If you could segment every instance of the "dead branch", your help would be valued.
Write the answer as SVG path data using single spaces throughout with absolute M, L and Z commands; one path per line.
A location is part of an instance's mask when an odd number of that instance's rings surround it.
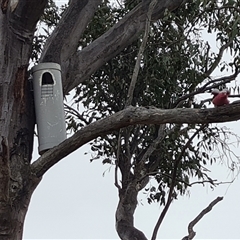
M 205 76 L 207 76 L 207 77 L 211 75 L 214 70 L 216 69 L 222 58 L 224 51 L 232 44 L 233 40 L 230 41 L 226 43 L 227 44 L 222 45 L 216 58 L 211 67 L 205 72 Z
M 188 236 L 184 236 L 186 237 L 182 238 L 182 240 L 191 240 L 195 237 L 196 233 L 197 232 L 194 232 L 193 228 L 201 219 L 204 215 L 211 211 L 215 204 L 216 205 L 219 201 L 223 200 L 223 197 L 217 197 L 216 199 L 211 202 L 208 206 L 209 207 L 207 207 L 200 212 L 200 213 L 194 220 L 189 223 L 188 228 Z
M 83 1 L 73 0 L 69 1 L 69 5 L 62 17 L 58 25 L 54 30 L 50 37 L 48 39 L 44 47 L 44 49 L 41 55 L 40 62 L 56 62 L 61 65 L 63 72 L 65 67 L 64 65 L 75 52 L 79 45 L 79 40 L 85 30 L 86 27 L 91 20 L 101 1 L 102 0 L 93 0 Z

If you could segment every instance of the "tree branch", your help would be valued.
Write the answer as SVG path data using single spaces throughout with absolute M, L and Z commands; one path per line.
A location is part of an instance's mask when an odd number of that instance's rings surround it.
M 143 39 L 138 52 L 137 58 L 132 76 L 131 82 L 129 88 L 127 96 L 127 98 L 125 106 L 126 107 L 130 106 L 132 102 L 133 96 L 134 91 L 137 80 L 138 75 L 139 73 L 141 61 L 143 58 L 143 54 L 147 43 L 149 32 L 151 21 L 152 14 L 155 6 L 156 6 L 157 2 L 157 0 L 152 0 L 149 6 L 149 8 L 147 14 L 145 28 Z
M 87 125 L 90 123 L 75 109 L 64 103 L 65 111 L 66 112 L 73 115 L 74 116 L 85 123 Z
M 162 124 L 159 126 L 158 135 L 154 140 L 149 146 L 144 154 L 141 159 L 138 159 L 143 163 L 147 162 L 146 161 L 156 149 L 159 144 L 166 136 L 166 135 L 170 133 L 171 131 L 172 130 L 176 128 L 171 129 L 165 133 L 165 130 L 164 132 L 166 125 L 167 124 Z
M 232 38 L 232 40 L 221 46 L 221 49 L 220 47 L 219 52 L 215 60 L 209 69 L 205 72 L 205 76 L 207 77 L 211 75 L 214 70 L 216 69 L 222 58 L 224 51 L 232 44 L 233 40 Z
M 147 18 L 146 21 L 144 34 L 143 39 L 138 52 L 137 58 L 132 76 L 131 82 L 129 88 L 125 105 L 125 109 L 132 104 L 133 95 L 139 71 L 142 58 L 143 58 L 143 54 L 148 38 L 149 31 L 151 20 L 152 13 L 155 6 L 157 2 L 157 0 L 152 0 L 150 3 L 147 14 Z M 121 140 L 122 133 L 124 129 L 120 129 L 119 132 L 118 140 L 117 153 L 117 159 L 115 163 L 115 186 L 120 189 L 118 182 L 117 174 L 118 166 L 120 160 Z M 129 144 L 128 143 L 128 139 L 126 142 L 125 140 L 125 145 Z M 125 170 L 122 174 L 126 174 Z M 125 130 L 125 134 L 128 130 L 125 129 Z M 128 158 L 130 159 L 129 155 Z
M 162 141 L 165 137 L 170 135 L 175 132 L 173 131 L 179 130 L 181 134 L 187 131 L 188 127 L 186 127 L 180 130 L 181 126 L 181 124 L 178 124 L 169 129 L 165 130 L 166 124 L 161 124 L 159 127 L 158 135 L 156 139 L 154 139 L 152 143 L 149 146 L 143 156 L 140 160 L 142 163 L 146 162 L 146 161 L 150 156 L 156 149 L 157 147 Z M 151 169 L 152 171 L 155 169 Z
M 12 43 L 12 48 L 14 48 L 14 55 L 16 58 L 16 48 L 17 48 L 15 43 L 10 41 L 13 37 L 16 43 L 19 39 L 19 42 L 23 44 L 21 51 L 28 50 L 29 45 L 32 44 L 32 41 L 37 21 L 38 21 L 44 10 L 47 0 L 23 0 L 15 1 L 3 0 L 0 1 L 1 7 L 0 14 L 1 18 L 0 39 L 2 49 L 7 49 L 7 45 L 8 44 L 11 45 Z M 25 63 L 29 61 L 29 53 L 28 57 L 24 59 Z M 7 56 L 6 50 L 4 50 L 4 56 Z M 7 39 L 7 43 L 5 43 L 5 39 Z M 22 58 L 24 55 L 22 53 Z
M 154 1 L 151 1 L 148 9 L 146 22 L 145 27 L 145 29 L 143 39 L 138 52 L 137 58 L 132 76 L 131 82 L 129 88 L 127 96 L 127 99 L 125 104 L 125 108 L 126 108 L 131 105 L 133 97 L 133 95 L 140 67 L 141 61 L 143 57 L 143 52 L 144 52 L 148 37 L 151 20 L 152 13 L 155 6 L 157 2 L 157 0 L 152 0 Z M 119 131 L 118 141 L 117 154 L 117 159 L 115 163 L 115 186 L 119 188 L 120 190 L 117 178 L 117 171 L 120 158 L 121 140 L 122 131 L 124 131 L 125 130 L 121 129 Z M 128 141 L 125 141 L 125 143 L 126 145 Z
M 72 56 L 77 49 L 81 35 L 92 18 L 98 6 L 101 2 L 101 0 L 71 0 L 69 6 L 65 12 L 59 23 L 47 41 L 40 59 L 41 62 L 54 62 L 59 63 L 64 70 L 64 65 L 67 60 Z
M 84 127 L 62 143 L 46 152 L 38 159 L 32 163 L 32 172 L 40 178 L 46 171 L 63 158 L 88 142 L 98 137 L 127 126 L 138 124 L 156 124 L 158 125 L 166 123 L 174 123 L 178 124 L 185 123 L 214 123 L 235 121 L 240 119 L 240 104 L 231 104 L 229 105 L 217 108 L 201 109 L 174 109 L 164 110 L 153 107 L 149 108 L 143 107 L 133 107 L 131 106 L 108 117 L 92 123 Z
M 199 215 L 192 221 L 189 223 L 188 227 L 188 231 L 189 235 L 184 237 L 182 240 L 191 240 L 195 237 L 196 233 L 197 232 L 194 232 L 193 228 L 196 224 L 197 223 L 199 222 L 204 215 L 211 211 L 215 204 L 216 205 L 219 201 L 223 200 L 223 197 L 218 197 L 210 203 L 207 208 L 203 209 Z
M 143 1 L 131 11 L 116 24 L 100 37 L 94 41 L 89 45 L 80 51 L 74 54 L 74 56 L 70 60 L 70 62 L 67 73 L 63 71 L 63 84 L 64 92 L 67 93 L 84 81 L 92 74 L 104 64 L 112 58 L 118 54 L 127 46 L 137 39 L 141 33 L 145 26 L 147 12 L 149 8 L 145 7 L 150 3 L 150 0 Z M 166 9 L 172 11 L 179 7 L 183 0 L 158 0 L 158 2 L 154 9 L 152 16 L 152 20 L 155 21 L 163 17 Z

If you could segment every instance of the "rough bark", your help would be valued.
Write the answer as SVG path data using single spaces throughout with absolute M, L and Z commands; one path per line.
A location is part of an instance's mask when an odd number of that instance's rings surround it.
M 2 0 L 0 14 L 0 40 L 1 44 L 0 53 L 0 239 L 5 240 L 15 240 L 22 239 L 23 223 L 31 195 L 36 186 L 40 180 L 34 177 L 31 173 L 30 165 L 33 143 L 34 115 L 33 102 L 30 89 L 27 72 L 28 64 L 32 46 L 32 39 L 36 23 L 42 13 L 47 0 L 41 1 L 37 0 L 7 1 Z

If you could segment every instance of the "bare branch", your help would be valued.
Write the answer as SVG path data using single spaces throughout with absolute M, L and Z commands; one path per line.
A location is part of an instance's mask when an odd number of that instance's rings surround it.
M 173 127 L 172 128 L 165 131 L 165 128 L 166 124 L 161 124 L 159 127 L 158 134 L 157 138 L 151 143 L 144 154 L 141 159 L 139 159 L 142 164 L 144 164 L 146 161 L 150 156 L 156 149 L 157 147 L 165 137 L 169 135 L 178 129 L 180 130 L 181 126 L 182 125 L 178 124 Z M 182 128 L 181 133 L 182 133 L 186 131 L 187 127 L 183 129 Z M 149 170 L 153 171 L 156 169 L 151 169 Z M 147 172 L 146 176 L 150 175 Z M 144 176 L 140 179 L 142 180 L 144 177 Z M 142 166 L 142 165 L 140 166 L 141 168 Z
M 238 68 L 236 68 L 234 73 L 232 75 L 226 76 L 219 78 L 213 79 L 209 81 L 201 87 L 196 90 L 200 91 L 204 91 L 202 90 L 207 91 L 213 89 L 211 88 L 216 88 L 220 86 L 221 85 L 228 83 L 236 79 L 236 78 L 240 72 L 240 69 Z
M 84 127 L 62 143 L 46 152 L 37 160 L 32 165 L 32 171 L 39 177 L 43 175 L 46 171 L 63 158 L 88 142 L 98 137 L 127 126 L 139 124 L 156 124 L 158 125 L 166 123 L 175 123 L 179 124 L 184 123 L 211 123 L 235 121 L 240 119 L 240 104 L 232 104 L 218 108 L 200 109 L 177 109 L 164 110 L 152 107 L 151 108 L 141 107 L 133 107 L 131 106 L 108 117 L 92 123 Z
M 223 197 L 218 197 L 210 203 L 207 208 L 203 209 L 200 213 L 194 220 L 189 223 L 188 230 L 189 235 L 184 237 L 182 240 L 191 240 L 195 237 L 196 233 L 197 232 L 194 232 L 193 228 L 201 219 L 204 215 L 211 211 L 215 204 L 216 205 L 219 201 L 223 200 Z
M 141 162 L 145 163 L 145 162 L 149 157 L 156 149 L 159 143 L 164 139 L 167 134 L 165 132 L 164 134 L 164 129 L 166 125 L 167 124 L 162 124 L 159 126 L 158 135 L 156 139 L 154 139 L 154 140 L 148 148 L 146 152 L 145 152 L 143 156 L 140 160 Z M 170 132 L 171 131 L 168 131 L 168 135 Z
M 200 184 L 204 185 L 204 183 L 209 183 L 215 186 L 225 184 L 230 184 L 234 182 L 234 180 L 227 182 L 218 182 L 217 179 L 212 179 L 210 180 L 210 179 L 208 180 L 198 181 L 190 183 L 185 183 L 191 187 L 196 184 Z
M 216 186 L 226 184 L 230 184 L 234 182 L 234 178 L 232 181 L 226 182 L 218 182 L 217 179 L 210 179 L 209 176 L 207 180 L 197 181 L 191 183 L 187 182 L 182 179 L 180 179 L 176 178 L 175 181 L 180 183 L 184 183 L 186 186 L 191 187 L 194 185 L 198 184 L 198 185 L 202 184 L 203 185 L 206 183 Z M 158 174 L 161 176 L 168 177 L 166 178 L 172 179 L 172 176 L 168 174 L 164 173 L 160 173 L 157 171 L 153 171 L 155 172 L 150 172 L 146 173 L 143 177 L 139 179 L 139 182 L 143 181 L 146 177 L 152 176 Z
M 227 43 L 223 45 L 222 45 L 216 58 L 211 67 L 205 72 L 205 76 L 207 77 L 210 76 L 217 67 L 221 60 L 224 52 L 232 43 L 234 41 L 232 40 Z

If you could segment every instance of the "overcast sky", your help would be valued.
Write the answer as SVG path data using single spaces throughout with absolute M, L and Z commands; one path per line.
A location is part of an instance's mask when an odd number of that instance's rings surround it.
M 24 239 L 119 239 L 115 230 L 115 212 L 118 200 L 118 195 L 117 190 L 114 185 L 114 170 L 107 165 L 102 165 L 101 161 L 89 162 L 90 154 L 89 146 L 86 145 L 57 164 L 45 174 L 42 181 L 34 193 L 30 205 L 26 219 L 24 230 Z M 219 196 L 223 196 L 224 200 L 218 203 L 194 228 L 197 233 L 196 239 L 240 239 L 239 216 L 240 218 L 240 195 L 239 191 L 240 187 L 240 182 L 238 178 L 231 184 L 224 184 L 213 190 L 208 187 L 193 185 L 189 196 L 179 197 L 178 200 L 173 202 L 159 231 L 158 235 L 159 239 L 180 239 L 186 235 L 188 223 L 192 220 L 212 201 Z M 146 194 L 140 194 L 139 199 L 139 204 L 135 216 L 136 227 L 145 233 L 148 238 L 150 238 L 155 224 L 162 209 L 158 204 L 147 204 Z M 231 181 L 235 175 L 228 171 L 225 164 L 215 164 L 212 168 L 212 179 L 216 178 L 222 181 Z M 239 135 L 239 122 L 225 124 Z M 33 159 L 38 158 L 37 149 L 37 139 L 35 139 L 35 151 Z M 234 151 L 236 155 L 240 156 L 240 150 L 236 147 Z

